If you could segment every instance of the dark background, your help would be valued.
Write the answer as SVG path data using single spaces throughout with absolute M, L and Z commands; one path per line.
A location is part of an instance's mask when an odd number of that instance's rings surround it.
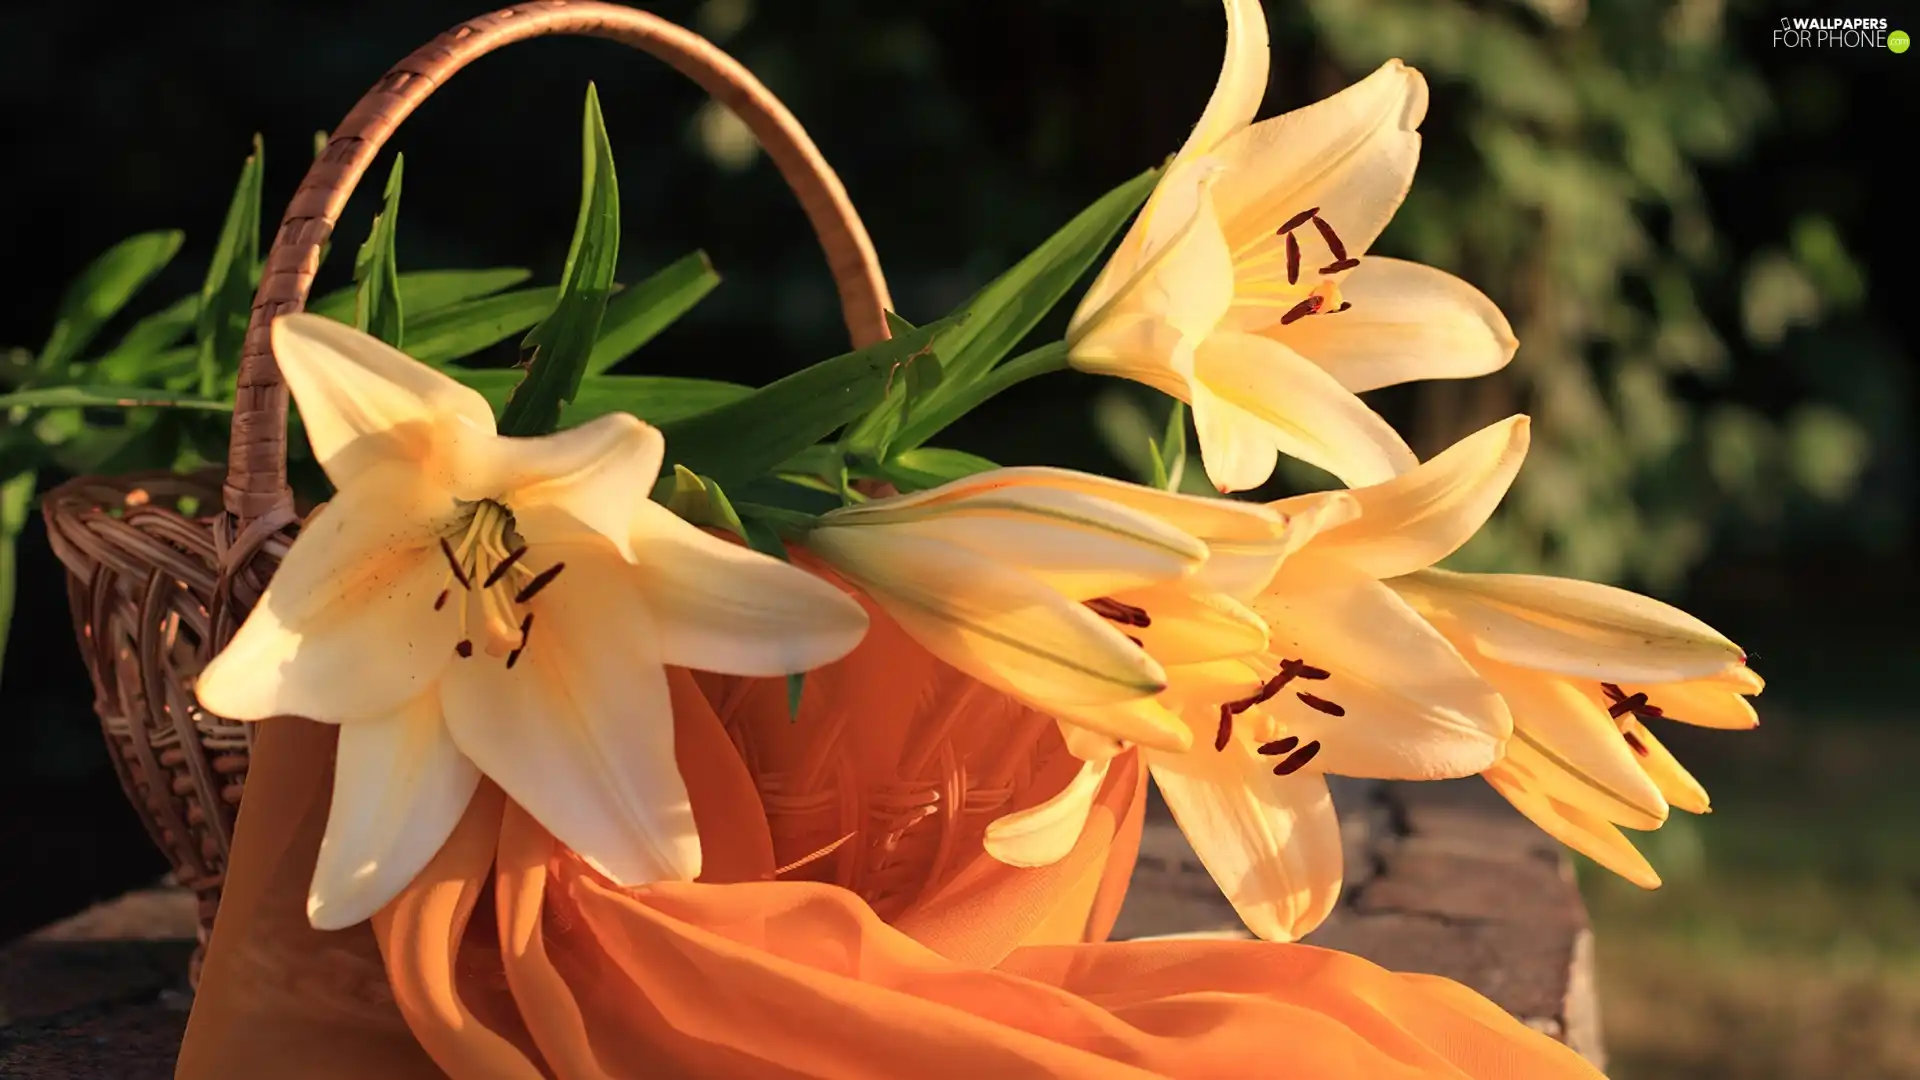
M 1509 411 L 1534 412 L 1538 445 L 1507 512 L 1467 561 L 1614 580 L 1684 603 L 1746 646 L 1770 682 L 1759 733 L 1670 738 L 1715 792 L 1718 813 L 1644 838 L 1669 887 L 1651 896 L 1585 874 L 1598 928 L 1610 1031 L 1621 1077 L 1912 1075 L 1920 1063 L 1920 849 L 1907 767 L 1919 745 L 1909 689 L 1919 655 L 1913 511 L 1916 378 L 1910 145 L 1920 102 L 1920 53 L 1775 49 L 1769 38 L 1781 15 L 1882 15 L 1902 27 L 1901 11 L 1751 3 L 1327 3 L 1273 3 L 1274 68 L 1266 115 L 1307 102 L 1399 55 L 1426 71 L 1434 91 L 1416 192 L 1379 247 L 1459 271 L 1503 304 L 1524 343 L 1513 369 L 1475 389 L 1436 384 L 1378 395 L 1423 455 Z M 713 0 L 652 6 L 724 43 L 790 105 L 840 172 L 876 241 L 901 314 L 921 322 L 941 315 L 1100 194 L 1178 147 L 1218 73 L 1222 28 L 1213 0 L 828 0 L 807 4 Z M 189 240 L 144 309 L 195 289 L 251 136 L 265 137 L 267 235 L 310 158 L 313 132 L 332 126 L 387 66 L 480 4 L 236 2 L 118 9 L 32 0 L 0 12 L 0 243 L 9 272 L 0 300 L 0 346 L 38 347 L 64 284 L 95 254 L 131 232 L 177 226 Z M 764 157 L 736 160 L 698 90 L 653 60 L 604 42 L 528 42 L 484 60 L 436 94 L 397 136 L 408 160 L 398 251 L 403 269 L 520 265 L 556 279 L 578 198 L 578 118 L 586 80 L 597 81 L 620 169 L 624 281 L 704 247 L 726 280 L 714 295 L 640 355 L 638 369 L 762 383 L 843 346 L 830 280 L 798 210 Z M 0 937 L 16 934 L 163 872 L 108 769 L 68 624 L 62 579 L 36 520 L 22 540 L 20 600 L 0 698 L 8 765 L 0 784 Z M 1151 396 L 1065 374 L 1020 386 L 941 440 L 1010 463 L 1045 461 L 1125 474 L 1129 427 Z M 357 244 L 371 210 L 360 198 L 337 235 Z M 1677 1021 L 1651 1004 L 1677 995 L 1700 1004 Z M 344 242 L 323 272 L 323 289 L 345 278 Z M 1313 484 L 1297 469 L 1275 486 Z

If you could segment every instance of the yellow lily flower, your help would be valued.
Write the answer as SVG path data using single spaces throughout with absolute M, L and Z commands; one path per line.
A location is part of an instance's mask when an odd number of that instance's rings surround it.
M 1266 89 L 1269 59 L 1265 16 L 1256 0 L 1225 0 L 1229 34 L 1221 76 L 1200 121 L 1068 325 L 1069 361 L 1080 370 L 1131 378 L 1190 403 L 1208 476 L 1223 493 L 1253 488 L 1268 480 L 1282 452 L 1330 471 L 1351 487 L 1380 483 L 1413 467 L 1417 460 L 1398 435 L 1356 394 L 1412 380 L 1476 376 L 1504 367 L 1518 347 L 1508 322 L 1488 297 L 1452 275 L 1423 265 L 1365 254 L 1407 194 L 1417 162 L 1428 91 L 1421 75 L 1396 59 L 1329 99 L 1253 124 Z
M 1643 888 L 1659 887 L 1659 875 L 1618 829 L 1659 829 L 1672 807 L 1698 814 L 1711 810 L 1707 793 L 1648 729 L 1645 719 L 1658 718 L 1723 729 L 1751 729 L 1759 720 L 1746 698 L 1765 688 L 1738 646 L 1706 624 L 1675 607 L 1611 586 L 1544 576 L 1457 573 L 1429 570 L 1390 583 L 1464 652 L 1510 702 L 1517 728 L 1506 759 L 1484 773 L 1489 782 L 1544 831 Z
M 1284 554 L 1285 519 L 1263 507 L 1171 493 L 1056 468 L 1010 468 L 987 471 L 921 493 L 880 499 L 823 515 L 803 545 L 868 594 L 933 654 L 974 678 L 1070 723 L 1111 738 L 1176 749 L 1190 742 L 1188 727 L 1154 698 L 1167 688 L 1167 664 L 1246 647 L 1219 643 L 1221 635 L 1264 644 L 1265 625 L 1221 590 L 1259 588 Z
M 675 764 L 665 664 L 747 675 L 779 675 L 827 663 L 849 652 L 865 631 L 865 612 L 825 581 L 704 533 L 648 499 L 664 453 L 659 431 L 619 413 L 541 438 L 503 438 L 482 396 L 367 335 L 322 317 L 300 314 L 275 320 L 272 347 L 336 497 L 306 523 L 255 610 L 197 680 L 197 696 L 210 711 L 245 721 L 293 714 L 340 726 L 332 803 L 307 903 L 312 925 L 333 930 L 368 918 L 407 885 L 449 837 L 483 774 L 607 877 L 626 885 L 698 876 L 702 857 L 685 789 Z
M 1303 496 L 1269 505 L 1287 518 L 1283 562 L 1247 599 L 1269 640 L 1215 633 L 1222 650 L 1167 660 L 1169 688 L 1160 700 L 1190 728 L 1187 748 L 1141 747 L 1152 776 L 1202 862 L 1255 935 L 1268 940 L 1295 940 L 1320 924 L 1336 905 L 1343 878 L 1341 837 L 1325 775 L 1414 780 L 1479 774 L 1499 759 L 1513 726 L 1505 701 L 1446 640 L 1389 588 L 1384 579 L 1428 566 L 1456 550 L 1477 529 L 1516 473 L 1528 444 L 1528 419 L 1516 416 L 1479 432 L 1403 476 L 1373 487 Z M 1082 734 L 1068 746 L 1090 763 L 1079 779 L 1053 800 L 994 823 L 986 837 L 989 852 L 1020 865 L 1052 855 L 1076 829 L 1111 758 L 1126 746 Z

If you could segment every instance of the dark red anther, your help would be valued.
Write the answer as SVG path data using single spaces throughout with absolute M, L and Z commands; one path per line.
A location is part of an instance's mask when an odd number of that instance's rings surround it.
M 1234 713 L 1229 705 L 1221 705 L 1220 710 L 1219 726 L 1217 732 L 1214 746 L 1217 751 L 1224 751 L 1231 738 L 1233 727 L 1233 719 Z
M 550 584 L 565 568 L 565 562 L 558 562 L 535 575 L 514 597 L 515 604 L 525 604 Z
M 1142 608 L 1122 603 L 1111 598 L 1103 597 L 1084 602 L 1084 605 L 1104 618 L 1125 625 L 1146 628 L 1152 625 L 1149 613 Z
M 1338 717 L 1344 716 L 1346 711 L 1343 707 L 1336 703 L 1305 692 L 1297 692 L 1296 696 L 1301 702 L 1318 711 L 1331 716 Z
M 1336 260 L 1347 261 L 1348 257 L 1347 249 L 1330 224 L 1316 215 L 1312 220 L 1323 240 Z
M 450 543 L 444 537 L 439 540 L 440 547 L 453 574 L 463 589 L 471 589 L 472 585 L 470 580 L 460 564 Z
M 1611 703 L 1608 710 L 1610 718 L 1618 719 L 1629 714 L 1641 716 L 1661 717 L 1664 713 L 1659 708 L 1652 706 L 1645 692 L 1637 692 L 1629 696 L 1616 684 L 1602 683 L 1602 688 L 1606 696 Z
M 1340 306 L 1327 313 L 1332 314 L 1344 312 L 1348 310 L 1353 306 L 1351 302 L 1347 302 L 1343 301 Z
M 458 656 L 462 658 L 470 658 L 473 653 L 473 643 L 469 640 L 463 639 L 455 645 L 455 650 Z
M 1285 249 L 1287 280 L 1289 284 L 1298 284 L 1301 259 L 1301 252 L 1297 239 L 1290 233 L 1285 236 Z
M 490 588 L 498 582 L 526 553 L 528 548 L 523 546 L 509 553 L 507 557 L 497 564 L 482 583 L 482 588 Z
M 1291 753 L 1299 744 L 1299 737 L 1290 735 L 1278 740 L 1262 744 L 1257 752 L 1262 755 L 1275 756 Z
M 1331 275 L 1355 268 L 1360 264 L 1360 259 L 1342 258 L 1333 263 L 1321 268 L 1318 272 L 1323 275 Z
M 510 651 L 506 659 L 506 668 L 510 670 L 516 665 L 518 660 L 527 647 L 531 627 L 534 617 L 532 613 L 528 613 L 524 617 L 520 626 L 520 641 L 517 647 Z
M 1311 761 L 1319 752 L 1321 745 L 1317 740 L 1306 744 L 1274 766 L 1273 773 L 1278 776 L 1285 776 L 1297 772 Z
M 1276 234 L 1289 234 L 1309 220 L 1314 219 L 1320 210 L 1317 206 L 1298 213 L 1288 219 L 1276 230 Z
M 1312 681 L 1325 680 L 1330 678 L 1331 673 L 1327 670 L 1306 664 L 1303 660 L 1293 659 L 1282 659 L 1280 667 L 1282 673 L 1295 677 Z
M 438 594 L 432 608 L 437 611 L 443 609 L 449 597 L 449 590 L 444 589 Z
M 1642 757 L 1650 756 L 1650 751 L 1643 741 L 1634 733 L 1629 731 L 1623 733 L 1623 737 L 1632 750 L 1638 755 Z
M 1317 313 L 1326 300 L 1323 296 L 1316 293 L 1303 299 L 1283 315 L 1280 321 L 1281 325 L 1288 325 L 1310 315 Z
M 1140 639 L 1131 635 L 1125 635 L 1129 641 L 1133 643 L 1137 647 L 1144 648 L 1144 642 Z

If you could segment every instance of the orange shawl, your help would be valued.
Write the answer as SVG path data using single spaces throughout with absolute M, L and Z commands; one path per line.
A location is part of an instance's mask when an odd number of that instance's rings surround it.
M 835 767 L 871 771 L 863 755 L 900 758 L 901 714 L 929 716 L 925 686 L 954 678 L 875 611 L 874 630 L 850 658 L 810 676 L 800 719 L 787 719 L 784 684 L 672 673 L 677 749 L 706 852 L 702 881 L 622 890 L 599 878 L 493 786 L 484 783 L 458 830 L 428 869 L 370 924 L 328 934 L 307 926 L 303 899 L 327 813 L 333 729 L 299 719 L 270 720 L 260 731 L 220 912 L 176 1075 L 181 1080 L 339 1078 L 358 1080 L 609 1080 L 632 1077 L 1265 1077 L 1355 1080 L 1590 1080 L 1601 1075 L 1576 1055 L 1452 980 L 1389 972 L 1354 956 L 1307 946 L 1244 941 L 1104 942 L 1137 852 L 1145 779 L 1132 755 L 1117 761 L 1079 844 L 1063 862 L 1036 871 L 1007 868 L 981 854 L 977 828 L 938 831 L 937 850 L 918 857 L 938 879 L 887 879 L 891 840 L 854 837 L 840 854 L 819 855 L 818 835 L 771 828 L 756 775 L 815 750 L 823 724 L 856 732 L 834 747 Z M 975 766 L 1009 725 L 1058 743 L 1051 728 L 1004 698 L 977 697 L 946 742 L 947 775 Z M 1007 784 L 1009 810 L 1037 801 L 1071 766 L 1043 747 Z

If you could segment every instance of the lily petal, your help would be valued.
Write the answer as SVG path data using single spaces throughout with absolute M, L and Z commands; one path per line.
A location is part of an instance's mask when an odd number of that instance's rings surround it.
M 1134 234 L 1146 230 L 1136 268 L 1094 307 L 1095 292 L 1083 300 L 1069 329 L 1069 359 L 1074 367 L 1090 373 L 1114 375 L 1161 387 L 1188 374 L 1190 349 L 1182 346 L 1211 332 L 1232 306 L 1235 290 L 1233 256 L 1214 212 L 1210 191 L 1219 171 L 1207 160 L 1184 163 L 1170 172 L 1157 189 Z M 1104 274 L 1095 286 L 1106 288 L 1109 278 Z
M 1221 592 L 1242 599 L 1253 595 L 1269 581 L 1280 560 L 1300 543 L 1297 525 L 1285 514 L 1262 504 L 1172 492 L 1073 470 L 1044 466 L 1022 466 L 991 470 L 956 483 L 976 482 L 976 487 L 956 489 L 956 495 L 1011 486 L 1038 486 L 1073 492 L 1111 502 L 1154 518 L 1205 544 L 1206 562 L 1187 581 L 1196 589 Z
M 675 762 L 669 690 L 645 600 L 630 567 L 600 547 L 582 545 L 555 551 L 571 567 L 528 604 L 536 620 L 524 653 L 515 668 L 483 656 L 457 661 L 446 671 L 442 698 L 449 730 L 460 749 L 535 819 L 607 877 L 628 886 L 698 877 L 702 855 L 687 792 Z
M 1214 197 L 1227 235 L 1235 240 L 1265 235 L 1294 214 L 1313 207 L 1338 231 L 1351 258 L 1362 256 L 1388 223 L 1409 190 L 1419 157 L 1420 138 L 1416 130 L 1427 112 L 1427 86 L 1421 74 L 1396 59 L 1385 63 L 1371 75 L 1328 98 L 1251 126 L 1213 150 L 1224 171 Z
M 1279 778 L 1270 772 L 1267 761 L 1236 745 L 1219 754 L 1206 747 L 1186 754 L 1148 753 L 1147 758 L 1156 785 L 1203 865 L 1253 934 L 1267 941 L 1293 941 L 1316 928 L 1335 909 L 1343 878 L 1343 854 L 1340 830 L 1325 777 L 1310 771 Z
M 1079 840 L 1095 798 L 1106 778 L 1111 763 L 1109 759 L 1085 762 L 1061 791 L 1035 806 L 1002 816 L 989 823 L 984 838 L 986 852 L 1002 864 L 1025 868 L 1052 865 L 1066 856 Z
M 1341 562 L 1308 553 L 1291 559 L 1256 609 L 1269 621 L 1272 653 L 1329 671 L 1330 679 L 1293 682 L 1263 709 L 1303 742 L 1321 742 L 1313 767 L 1335 774 L 1382 779 L 1435 779 L 1476 774 L 1498 760 L 1513 725 L 1507 707 L 1495 690 L 1450 644 L 1384 586 Z M 1303 692 L 1343 710 L 1335 716 L 1297 696 Z
M 318 930 L 337 930 L 363 922 L 401 892 L 436 854 L 459 823 L 478 784 L 481 772 L 455 746 L 442 723 L 438 691 L 422 695 L 391 716 L 340 727 L 332 797 L 307 902 L 309 921 Z
M 631 524 L 636 567 L 646 604 L 660 635 L 661 661 L 668 665 L 743 676 L 772 676 L 809 670 L 845 656 L 860 642 L 868 623 L 865 611 L 838 588 L 800 569 L 705 532 L 656 503 L 646 502 L 635 508 Z
M 608 541 L 628 560 L 633 559 L 630 524 L 636 508 L 647 501 L 659 472 L 665 444 L 660 431 L 625 413 L 611 413 L 576 427 L 537 438 L 491 440 L 471 458 L 464 497 L 504 499 L 514 513 L 517 529 L 534 543 L 565 543 L 590 538 Z
M 1711 811 L 1709 795 L 1703 786 L 1638 719 L 1626 719 L 1623 730 L 1634 737 L 1635 749 L 1640 764 L 1670 806 L 1694 814 L 1705 814 Z
M 1539 759 L 1535 768 L 1552 786 L 1549 791 L 1558 799 L 1616 823 L 1640 829 L 1658 828 L 1667 818 L 1667 802 L 1629 748 L 1615 722 L 1600 703 L 1596 688 L 1589 690 L 1565 679 L 1491 662 L 1481 662 L 1480 669 L 1504 697 L 1512 711 L 1515 733 L 1507 755 Z
M 1412 381 L 1476 377 L 1502 369 L 1512 358 L 1518 345 L 1506 317 L 1481 291 L 1449 273 L 1417 263 L 1369 256 L 1340 281 L 1341 297 L 1353 306 L 1335 318 L 1305 318 L 1285 327 L 1274 326 L 1267 330 L 1300 354 L 1325 369 L 1350 391 L 1359 393 Z
M 1114 599 L 1147 611 L 1151 625 L 1130 627 L 1127 632 L 1138 638 L 1147 652 L 1164 666 L 1199 663 L 1263 652 L 1268 642 L 1267 624 L 1249 607 L 1223 594 L 1190 591 L 1172 586 L 1164 586 L 1120 595 Z
M 1729 688 L 1725 682 L 1706 679 L 1656 684 L 1625 684 L 1620 688 L 1627 696 L 1646 692 L 1651 703 L 1660 708 L 1664 719 L 1701 727 L 1726 730 L 1750 730 L 1760 724 L 1755 709 L 1741 693 Z
M 1510 664 L 1606 682 L 1670 682 L 1713 676 L 1745 657 L 1740 648 L 1703 622 L 1674 607 L 1620 588 L 1558 577 L 1512 574 L 1468 574 L 1428 570 L 1396 579 L 1392 586 L 1421 612 L 1435 618 L 1452 620 L 1459 632 L 1479 654 Z
M 1202 462 L 1210 483 L 1223 494 L 1257 488 L 1269 479 L 1278 464 L 1279 448 L 1268 421 L 1220 396 L 1203 384 L 1194 384 L 1188 393 L 1197 439 L 1202 449 Z
M 928 650 L 972 677 L 1045 708 L 1055 705 L 1107 705 L 1150 696 L 1165 688 L 1165 673 L 1149 656 L 1091 610 L 1060 595 L 1041 580 L 996 558 L 894 528 L 816 527 L 806 539 L 806 547 L 843 575 L 857 582 Z
M 1407 472 L 1386 482 L 1352 491 L 1362 510 L 1355 519 L 1316 538 L 1316 550 L 1333 550 L 1343 560 L 1384 581 L 1424 569 L 1457 551 L 1481 528 L 1507 492 L 1524 459 L 1530 440 L 1530 419 L 1519 414 L 1484 428 Z
M 295 402 L 315 456 L 337 489 L 349 488 L 362 470 L 383 463 L 408 462 L 448 480 L 452 447 L 495 436 L 493 412 L 481 394 L 365 333 L 331 319 L 309 313 L 293 313 L 275 319 L 270 330 L 273 355 Z
M 1227 23 L 1227 43 L 1221 72 L 1204 112 L 1175 160 L 1207 153 L 1228 136 L 1248 126 L 1258 112 L 1269 82 L 1269 39 L 1266 18 L 1258 0 L 1224 0 Z
M 453 609 L 436 610 L 436 597 L 447 585 L 451 574 L 421 517 L 450 503 L 409 482 L 404 468 L 369 469 L 307 523 L 299 542 L 292 545 L 268 589 L 228 645 L 203 669 L 194 687 L 203 706 L 220 716 L 247 721 L 292 714 L 330 723 L 380 719 L 428 691 L 453 653 L 460 629 Z
M 1489 783 L 1518 810 L 1553 838 L 1594 860 L 1612 872 L 1645 889 L 1657 889 L 1662 882 L 1650 864 L 1613 824 L 1598 816 L 1539 792 L 1525 777 L 1520 767 L 1510 762 L 1504 762 L 1484 774 Z
M 1351 488 L 1383 482 L 1417 466 L 1417 458 L 1385 420 L 1326 372 L 1278 342 L 1257 335 L 1225 332 L 1212 335 L 1196 349 L 1195 380 L 1233 409 L 1208 418 L 1216 447 L 1222 440 L 1220 425 L 1246 425 L 1248 418 L 1259 421 L 1258 429 L 1279 451 L 1331 472 Z M 1216 477 L 1209 463 L 1209 475 L 1220 488 L 1243 491 L 1256 469 L 1228 477 Z M 1195 391 L 1195 419 L 1201 434 L 1203 458 L 1211 462 L 1213 454 L 1207 443 L 1208 429 L 1199 427 L 1204 410 Z
M 910 496 L 832 512 L 822 518 L 815 535 L 884 528 L 890 538 L 915 538 L 973 552 L 1029 574 L 1074 599 L 1088 599 L 1180 578 L 1199 568 L 1208 556 L 1205 544 L 1157 518 L 1105 499 L 1074 491 L 1033 485 L 1008 485 L 935 500 Z

